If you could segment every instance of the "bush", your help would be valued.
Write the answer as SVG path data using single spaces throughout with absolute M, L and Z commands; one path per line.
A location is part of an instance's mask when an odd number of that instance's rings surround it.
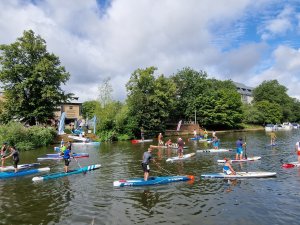
M 15 122 L 11 122 L 3 126 L 2 124 L 0 127 L 0 139 L 1 143 L 6 142 L 10 145 L 12 145 L 16 146 L 19 150 L 23 150 L 24 151 L 29 150 L 40 147 L 49 145 L 52 141 L 56 135 L 56 131 L 52 128 L 48 128 L 36 126 L 33 126 L 28 128 L 24 127 L 21 123 Z

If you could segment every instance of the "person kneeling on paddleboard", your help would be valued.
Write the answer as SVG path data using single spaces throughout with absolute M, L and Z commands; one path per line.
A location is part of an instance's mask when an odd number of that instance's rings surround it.
M 223 172 L 227 175 L 235 175 L 236 173 L 232 167 L 231 164 L 231 160 L 227 158 L 225 158 L 225 163 L 223 167 Z
M 142 165 L 141 163 L 142 167 L 142 168 L 144 172 L 144 180 L 147 181 L 149 176 L 150 171 L 150 167 L 149 164 L 151 160 L 154 161 L 153 157 L 152 159 L 152 153 L 151 155 L 152 149 L 150 146 L 148 149 L 148 151 L 144 152 L 143 156 Z

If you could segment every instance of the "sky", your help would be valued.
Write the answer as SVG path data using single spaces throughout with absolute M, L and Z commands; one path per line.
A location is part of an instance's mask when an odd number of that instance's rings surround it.
M 99 87 L 109 78 L 113 89 L 112 95 L 113 99 L 123 101 L 127 95 L 125 86 L 133 72 L 138 68 L 143 69 L 152 66 L 157 67 L 156 76 L 163 74 L 168 77 L 187 67 L 200 71 L 206 71 L 209 78 L 215 78 L 221 80 L 231 80 L 252 87 L 256 87 L 264 81 L 276 79 L 281 84 L 287 87 L 289 96 L 300 99 L 300 0 L 159 0 L 44 0 L 0 0 L 0 44 L 9 44 L 14 42 L 23 35 L 24 30 L 32 30 L 46 41 L 48 51 L 53 53 L 60 58 L 62 64 L 71 75 L 70 79 L 63 88 L 67 92 L 71 92 L 78 96 L 81 102 L 98 99 L 99 93 Z

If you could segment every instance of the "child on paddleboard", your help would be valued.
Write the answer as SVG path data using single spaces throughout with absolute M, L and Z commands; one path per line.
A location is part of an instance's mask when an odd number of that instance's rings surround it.
M 223 172 L 227 175 L 235 175 L 236 173 L 232 167 L 231 164 L 231 160 L 227 158 L 225 158 L 225 163 L 223 167 Z

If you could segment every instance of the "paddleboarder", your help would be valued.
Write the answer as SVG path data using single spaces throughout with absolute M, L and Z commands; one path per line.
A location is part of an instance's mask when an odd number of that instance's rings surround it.
M 235 175 L 236 173 L 232 167 L 231 164 L 231 160 L 227 158 L 225 158 L 225 163 L 223 167 L 223 172 L 227 175 Z
M 208 139 L 208 132 L 205 128 L 204 133 L 204 139 Z
M 177 142 L 178 148 L 178 157 L 181 158 L 183 157 L 183 152 L 184 144 L 185 144 L 181 137 L 178 138 L 178 144 Z
M 8 150 L 8 147 L 7 142 L 5 142 L 2 144 L 1 151 L 1 159 L 4 158 L 5 158 L 7 150 Z M 5 160 L 2 160 L 2 167 L 4 167 L 4 164 Z
M 144 141 L 144 128 L 142 127 L 140 131 L 141 133 L 141 140 Z
M 13 167 L 14 165 L 15 174 L 18 170 L 19 156 L 19 152 L 15 147 L 11 146 L 9 148 L 11 153 L 7 156 L 2 157 L 2 162 L 6 161 L 4 160 L 11 157 L 12 157 L 13 161 Z
M 163 145 L 164 144 L 163 141 L 163 137 L 162 133 L 159 133 L 158 138 L 158 145 Z
M 148 151 L 144 152 L 142 160 L 142 168 L 144 172 L 144 180 L 147 181 L 149 176 L 150 171 L 150 167 L 149 164 L 151 160 L 154 161 L 154 159 L 152 157 L 152 148 L 150 147 L 149 146 Z
M 276 144 L 275 143 L 277 137 L 274 131 L 272 130 L 270 134 L 271 141 L 270 145 L 272 146 Z
M 68 167 L 69 169 L 69 165 L 71 161 L 71 156 L 73 156 L 71 152 L 71 151 L 72 150 L 67 148 L 63 153 L 63 157 L 65 165 L 64 168 L 65 173 L 66 173 L 69 171 Z
M 216 148 L 216 151 L 219 147 L 219 140 L 216 135 L 215 137 L 214 135 L 213 142 L 213 146 L 215 150 Z
M 236 160 L 240 159 L 241 161 L 243 157 L 243 147 L 246 145 L 243 143 L 243 139 L 242 138 L 238 138 L 240 139 L 236 142 Z
M 296 141 L 296 145 L 295 148 L 296 146 L 296 150 L 298 157 L 298 161 L 300 164 L 300 141 L 298 141 L 297 143 Z

